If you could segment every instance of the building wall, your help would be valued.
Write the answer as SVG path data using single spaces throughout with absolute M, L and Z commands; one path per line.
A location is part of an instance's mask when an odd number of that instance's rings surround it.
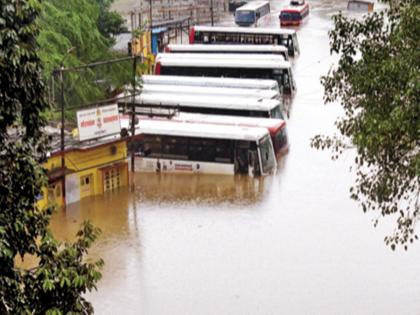
M 176 19 L 180 18 L 191 17 L 196 24 L 202 23 L 206 23 L 210 21 L 210 8 L 211 0 L 155 0 L 152 5 L 153 17 L 153 21 L 163 21 L 171 19 Z M 213 0 L 213 11 L 215 22 L 228 11 L 228 0 Z M 142 0 L 140 3 L 140 10 L 142 13 L 142 20 L 147 23 L 150 17 L 149 8 L 149 0 Z
M 61 206 L 78 201 L 83 198 L 90 196 L 103 194 L 106 189 L 110 190 L 129 185 L 128 184 L 127 146 L 125 141 L 119 141 L 91 147 L 73 149 L 65 151 L 65 167 L 66 165 L 65 186 L 61 176 L 57 177 L 50 176 L 48 187 L 43 187 L 43 194 L 38 203 L 39 207 L 44 207 L 51 203 Z M 57 170 L 61 170 L 61 155 L 55 154 L 50 157 L 44 165 L 50 174 Z M 65 187 L 65 194 L 59 189 Z

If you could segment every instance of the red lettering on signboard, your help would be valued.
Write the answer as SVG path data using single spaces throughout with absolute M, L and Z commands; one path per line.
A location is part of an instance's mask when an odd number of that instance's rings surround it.
M 188 164 L 175 164 L 175 170 L 180 171 L 191 171 L 193 170 L 192 165 Z
M 105 122 L 103 123 L 108 123 L 113 122 L 118 120 L 118 115 L 114 115 L 112 116 L 104 117 L 103 121 Z
M 83 121 L 80 123 L 81 127 L 89 127 L 95 125 L 95 120 L 89 120 L 87 121 Z

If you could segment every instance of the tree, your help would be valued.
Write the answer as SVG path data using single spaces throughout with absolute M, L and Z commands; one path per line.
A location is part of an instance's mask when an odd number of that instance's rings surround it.
M 46 142 L 42 132 L 45 122 L 41 114 L 49 108 L 45 95 L 45 87 L 42 80 L 40 60 L 37 54 L 37 40 L 38 28 L 35 21 L 39 14 L 41 6 L 37 0 L 0 0 L 0 134 L 0 314 L 66 314 L 70 313 L 91 314 L 93 309 L 90 303 L 83 298 L 82 294 L 93 289 L 101 276 L 99 270 L 103 263 L 102 259 L 95 262 L 85 261 L 85 256 L 92 242 L 97 238 L 99 231 L 87 221 L 77 235 L 75 243 L 58 243 L 47 228 L 53 208 L 39 209 L 36 205 L 37 197 L 41 192 L 41 188 L 46 182 L 45 172 L 40 165 L 46 152 Z M 30 269 L 21 268 L 16 260 L 31 256 L 37 263 Z
M 111 4 L 115 1 L 113 0 L 95 0 L 98 4 L 100 9 L 100 13 L 97 22 L 98 28 L 102 35 L 109 39 L 113 43 L 114 41 L 112 36 L 118 35 L 119 34 L 129 32 L 125 24 L 125 19 L 118 13 L 114 11 L 110 11 Z
M 52 70 L 60 67 L 63 60 L 65 67 L 82 65 L 97 61 L 108 60 L 122 55 L 109 50 L 113 43 L 110 37 L 105 36 L 98 27 L 101 14 L 107 14 L 111 2 L 102 0 L 74 0 L 70 1 L 54 0 L 43 0 L 42 5 L 42 13 L 39 19 L 40 32 L 37 38 L 39 45 L 39 55 L 42 61 L 45 79 L 51 79 Z M 90 103 L 98 100 L 107 98 L 110 90 L 117 89 L 130 81 L 131 67 L 130 63 L 121 63 L 82 72 L 72 73 L 65 73 L 65 91 L 66 105 L 73 108 L 78 107 L 82 104 Z M 71 55 L 67 55 L 67 51 L 72 47 L 76 48 Z
M 312 145 L 320 149 L 331 148 L 334 152 L 333 158 L 337 158 L 345 149 L 352 147 L 356 149 L 356 182 L 350 190 L 351 197 L 360 203 L 364 212 L 373 211 L 377 213 L 375 227 L 382 217 L 391 217 L 396 219 L 395 232 L 385 237 L 385 241 L 392 249 L 401 244 L 406 250 L 408 244 L 417 239 L 416 224 L 420 217 L 419 207 L 420 185 L 420 126 L 419 122 L 420 106 L 420 3 L 415 0 L 406 0 L 394 1 L 388 0 L 388 9 L 368 15 L 362 21 L 346 18 L 341 13 L 333 17 L 334 27 L 329 33 L 331 53 L 339 54 L 338 65 L 321 79 L 325 92 L 324 98 L 326 102 L 340 101 L 345 111 L 345 116 L 335 122 L 340 134 L 333 137 L 317 136 L 312 140 Z

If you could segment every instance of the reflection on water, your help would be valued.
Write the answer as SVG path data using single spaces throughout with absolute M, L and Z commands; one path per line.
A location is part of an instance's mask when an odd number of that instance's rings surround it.
M 243 175 L 231 176 L 207 175 L 177 174 L 153 174 L 141 173 L 135 175 L 135 189 L 138 202 L 180 203 L 181 202 L 196 201 L 202 203 L 209 203 L 214 205 L 227 202 L 245 204 L 255 203 L 262 200 L 265 186 L 270 180 L 270 178 L 251 178 Z
M 55 213 L 51 226 L 57 238 L 61 240 L 73 239 L 81 223 L 85 220 L 90 220 L 103 231 L 106 238 L 112 235 L 124 238 L 124 233 L 129 231 L 132 220 L 136 221 L 137 212 L 146 205 L 156 205 L 160 207 L 178 207 L 182 205 L 193 205 L 197 207 L 212 206 L 216 208 L 219 206 L 239 208 L 257 204 L 262 201 L 269 190 L 273 179 L 269 177 L 263 178 L 252 178 L 240 175 L 236 176 L 181 174 L 134 173 L 134 186 L 121 188 L 113 192 L 108 192 L 104 196 L 88 197 L 77 203 L 69 205 L 65 210 Z

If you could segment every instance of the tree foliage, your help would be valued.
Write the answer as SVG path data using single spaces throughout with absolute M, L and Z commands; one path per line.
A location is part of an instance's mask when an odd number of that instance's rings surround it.
M 389 7 L 385 11 L 372 13 L 360 21 L 344 17 L 341 13 L 333 17 L 334 29 L 329 33 L 331 53 L 339 54 L 338 65 L 321 79 L 325 89 L 325 102 L 340 101 L 345 111 L 344 117 L 336 122 L 340 136 L 331 137 L 317 136 L 313 139 L 312 145 L 318 148 L 333 148 L 336 158 L 349 146 L 356 148 L 357 153 L 355 160 L 357 177 L 354 185 L 350 190 L 352 198 L 359 201 L 364 211 L 376 211 L 375 227 L 381 217 L 394 217 L 396 221 L 395 232 L 385 238 L 385 242 L 393 249 L 398 245 L 403 245 L 407 250 L 407 244 L 418 238 L 415 232 L 416 225 L 420 217 L 419 201 L 420 191 L 420 126 L 419 122 L 420 108 L 420 4 L 417 0 L 388 1 Z
M 74 0 L 70 1 L 54 0 L 44 0 L 42 4 L 42 14 L 40 18 L 40 33 L 37 39 L 40 47 L 39 52 L 44 68 L 44 78 L 50 80 L 52 71 L 62 65 L 66 67 L 88 64 L 97 61 L 108 60 L 119 56 L 118 53 L 109 51 L 113 41 L 111 35 L 118 31 L 118 23 L 108 21 L 110 14 L 109 10 L 112 0 Z M 83 72 L 67 73 L 65 77 L 65 98 L 67 107 L 76 107 L 83 104 L 106 98 L 111 90 L 119 87 L 130 81 L 130 64 L 116 64 L 100 68 L 90 69 Z M 57 80 L 51 92 L 57 96 Z M 69 48 L 74 48 L 73 53 L 68 54 Z
M 40 165 L 46 148 L 42 130 L 45 123 L 41 113 L 49 108 L 45 95 L 45 87 L 43 83 L 41 63 L 37 53 L 38 47 L 36 39 L 38 28 L 35 22 L 41 8 L 37 0 L 0 0 L 0 175 L 0 314 L 89 314 L 93 312 L 92 305 L 81 296 L 88 290 L 92 290 L 101 276 L 99 270 L 103 261 L 87 262 L 84 258 L 91 244 L 100 232 L 89 223 L 85 223 L 74 243 L 61 243 L 55 240 L 48 228 L 52 208 L 41 210 L 36 206 L 37 196 L 41 194 L 41 187 L 46 184 L 45 172 Z M 17 261 L 32 256 L 37 263 L 32 269 L 21 268 Z
M 125 26 L 125 21 L 123 17 L 118 13 L 114 11 L 110 11 L 111 5 L 114 1 L 112 0 L 96 0 L 99 6 L 99 15 L 97 23 L 99 31 L 101 32 L 101 34 L 113 42 L 113 36 L 121 33 L 128 32 L 128 30 Z

